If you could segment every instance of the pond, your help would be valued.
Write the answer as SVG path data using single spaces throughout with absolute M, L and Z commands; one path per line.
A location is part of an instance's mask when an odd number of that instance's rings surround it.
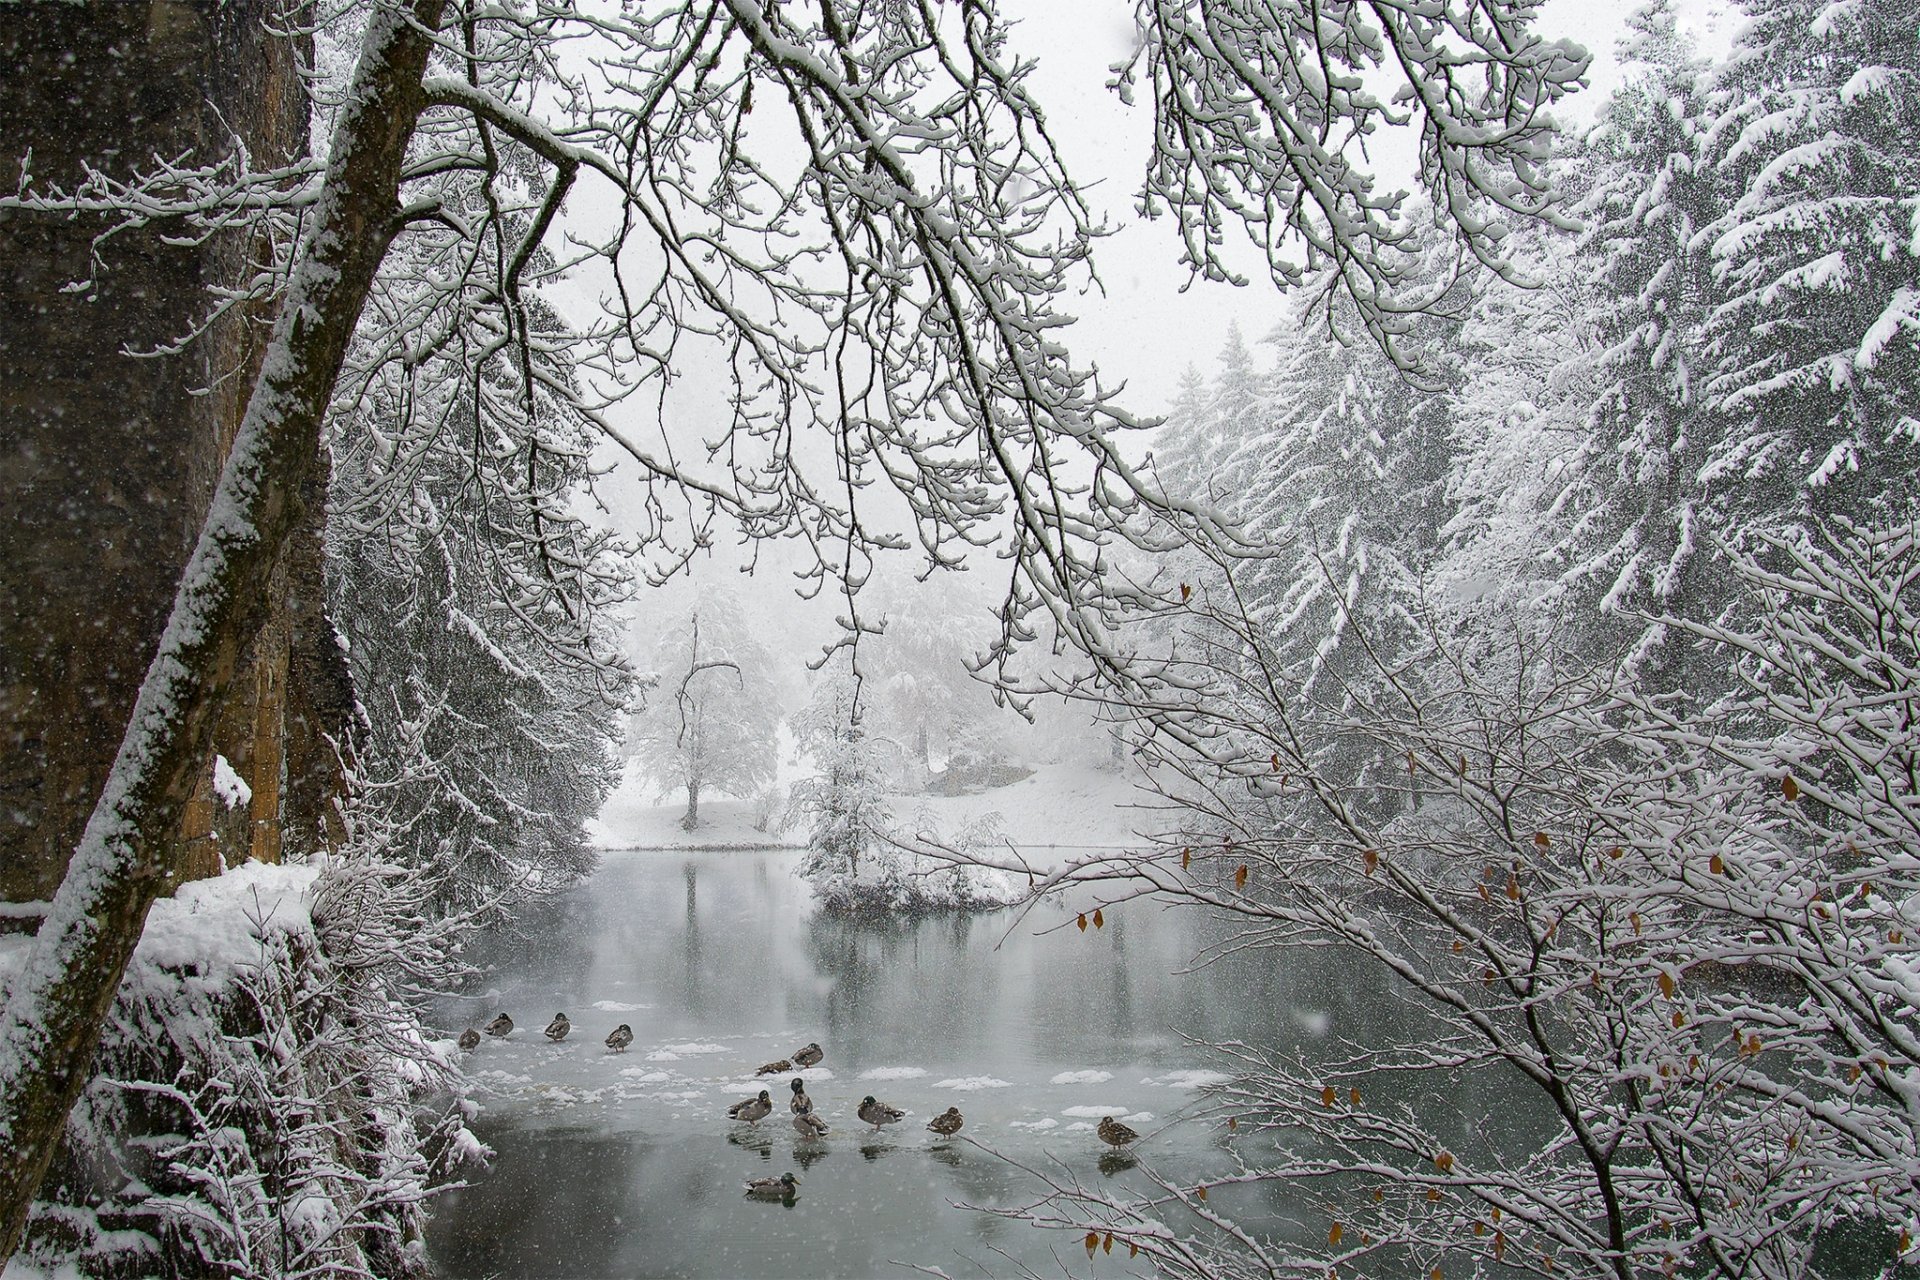
M 1196 1086 L 1220 1066 L 1193 1039 L 1234 1039 L 1285 1047 L 1334 1037 L 1378 1043 L 1384 1022 L 1410 1014 L 1375 974 L 1330 951 L 1231 956 L 1196 972 L 1187 967 L 1223 926 L 1202 914 L 1138 902 L 1105 912 L 1105 928 L 1077 930 L 1074 903 L 1045 904 L 1031 912 L 898 920 L 838 918 L 815 912 L 789 852 L 618 852 L 517 940 L 491 943 L 482 994 L 444 1000 L 436 1011 L 450 1035 L 508 1010 L 518 1026 L 505 1041 L 485 1040 L 466 1062 L 483 1109 L 473 1127 L 496 1153 L 489 1167 L 438 1202 L 428 1236 L 433 1261 L 446 1276 L 872 1276 L 938 1266 L 954 1276 L 1016 1274 L 1020 1263 L 1049 1274 L 1115 1274 L 1121 1257 L 1088 1261 L 1077 1240 L 967 1208 L 1025 1202 L 1038 1187 L 1012 1160 L 1145 1188 L 1140 1165 L 1112 1158 L 1093 1130 L 1101 1115 L 1117 1115 L 1143 1134 L 1137 1159 L 1166 1177 L 1194 1179 L 1232 1167 L 1218 1125 L 1168 1125 L 1199 1100 Z M 788 1073 L 756 1081 L 753 1070 L 815 1040 L 826 1060 L 802 1075 L 833 1132 L 819 1144 L 803 1143 L 787 1121 Z M 1213 1201 L 1274 1237 L 1296 1230 L 1277 1189 Z M 794 1172 L 803 1183 L 791 1204 L 744 1199 L 743 1180 Z M 755 1128 L 728 1121 L 726 1106 L 768 1086 L 779 1109 Z M 1439 1104 L 1457 1115 L 1463 1141 L 1499 1107 L 1458 1093 Z M 909 1113 L 878 1135 L 853 1115 L 867 1093 Z M 951 1105 L 967 1117 L 961 1139 L 941 1141 L 924 1125 Z M 540 1031 L 561 1010 L 575 1025 L 565 1042 L 551 1045 Z M 618 1023 L 632 1025 L 633 1046 L 614 1054 L 602 1042 Z

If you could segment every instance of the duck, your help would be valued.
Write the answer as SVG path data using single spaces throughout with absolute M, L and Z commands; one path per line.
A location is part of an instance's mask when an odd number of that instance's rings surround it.
M 635 1038 L 629 1024 L 620 1024 L 606 1038 L 606 1047 L 615 1052 L 622 1052 L 628 1048 Z
M 754 1076 L 761 1076 L 786 1073 L 793 1069 L 793 1063 L 786 1059 L 782 1059 L 764 1064 L 754 1071 Z
M 809 1068 L 819 1065 L 824 1057 L 823 1051 L 818 1043 L 810 1043 L 792 1054 L 792 1063 L 801 1068 Z
M 485 1026 L 484 1030 L 489 1035 L 497 1037 L 504 1037 L 510 1034 L 514 1026 L 512 1019 L 507 1013 L 501 1012 Z
M 544 1033 L 551 1041 L 558 1043 L 566 1038 L 570 1030 L 570 1022 L 564 1012 L 556 1013 L 554 1018 L 546 1028 Z
M 1119 1122 L 1109 1115 L 1101 1119 L 1097 1126 L 1098 1136 L 1107 1143 L 1117 1148 L 1128 1145 L 1136 1141 L 1139 1135 L 1131 1128 Z
M 727 1115 L 732 1119 L 758 1125 L 758 1121 L 770 1114 L 772 1109 L 769 1091 L 761 1090 L 756 1097 L 739 1101 L 729 1107 Z
M 885 1125 L 898 1122 L 905 1114 L 902 1110 L 877 1101 L 872 1095 L 867 1095 L 863 1100 L 857 1110 L 859 1119 L 874 1126 L 876 1133 Z
M 796 1194 L 800 1180 L 788 1171 L 777 1178 L 769 1177 L 749 1179 L 744 1184 L 747 1195 L 753 1197 L 789 1198 Z
M 805 1091 L 804 1079 L 796 1076 L 790 1083 L 792 1094 L 790 1101 L 790 1109 L 795 1115 L 811 1110 L 813 1105 L 810 1098 Z
M 958 1108 L 950 1106 L 947 1111 L 929 1121 L 926 1128 L 943 1137 L 949 1137 L 955 1134 L 963 1127 L 964 1118 Z
M 481 1038 L 479 1031 L 472 1027 L 468 1027 L 460 1036 L 458 1040 L 459 1049 L 470 1052 L 477 1048 Z
M 814 1140 L 824 1138 L 830 1132 L 827 1124 L 810 1107 L 806 1110 L 795 1113 L 792 1119 L 792 1125 L 798 1135 L 804 1140 Z

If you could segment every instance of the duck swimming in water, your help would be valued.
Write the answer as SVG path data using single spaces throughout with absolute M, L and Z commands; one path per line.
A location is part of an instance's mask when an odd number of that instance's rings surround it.
M 770 1177 L 749 1179 L 744 1184 L 748 1197 L 788 1198 L 796 1194 L 799 1181 L 790 1171 L 777 1178 Z

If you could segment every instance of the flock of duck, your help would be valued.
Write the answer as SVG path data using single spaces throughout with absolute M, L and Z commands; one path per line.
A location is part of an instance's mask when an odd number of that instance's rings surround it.
M 788 1102 L 792 1126 L 802 1140 L 816 1141 L 827 1137 L 830 1127 L 816 1112 L 800 1075 L 790 1081 L 791 1096 Z M 756 1076 L 775 1075 L 815 1067 L 825 1059 L 819 1043 L 809 1043 L 785 1058 L 764 1064 L 755 1071 Z M 736 1102 L 727 1108 L 728 1118 L 755 1127 L 775 1110 L 770 1090 L 761 1089 L 756 1096 Z M 905 1112 L 870 1095 L 865 1096 L 854 1113 L 861 1122 L 872 1125 L 876 1133 L 904 1118 Z M 791 1199 L 800 1181 L 790 1172 L 774 1177 L 749 1179 L 744 1185 L 748 1196 Z M 1138 1140 L 1137 1132 L 1108 1115 L 1096 1126 L 1099 1138 L 1118 1149 Z M 965 1123 L 959 1108 L 951 1106 L 925 1126 L 942 1139 L 956 1135 Z M 635 1039 L 629 1025 L 622 1023 L 607 1036 L 604 1043 L 613 1052 L 623 1052 Z M 573 1026 L 565 1013 L 557 1013 L 543 1033 L 556 1044 L 568 1037 Z M 513 1019 L 503 1011 L 484 1026 L 485 1034 L 502 1039 L 514 1030 Z M 480 1030 L 469 1026 L 457 1040 L 462 1050 L 470 1052 L 481 1042 Z

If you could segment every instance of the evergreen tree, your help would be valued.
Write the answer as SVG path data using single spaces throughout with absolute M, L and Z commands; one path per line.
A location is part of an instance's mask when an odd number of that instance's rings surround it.
M 1915 234 L 1920 168 L 1920 0 L 1749 0 L 1750 20 L 1714 81 L 1712 122 L 1697 162 L 1714 168 L 1731 187 L 1728 208 L 1703 233 L 1711 247 L 1719 296 L 1706 328 L 1712 362 L 1708 389 L 1736 425 L 1702 463 L 1706 480 L 1736 486 L 1740 519 L 1768 525 L 1809 512 L 1850 511 L 1859 517 L 1905 495 L 1919 458 L 1920 426 L 1911 391 L 1920 377 L 1920 237 Z
M 533 416 L 478 440 L 466 408 L 476 395 L 514 400 L 511 367 L 502 363 L 467 380 L 435 361 L 436 399 L 377 389 L 368 412 L 336 420 L 335 514 L 329 525 L 331 590 L 365 720 L 356 765 L 361 785 L 354 812 L 361 836 L 395 863 L 428 871 L 440 910 L 462 911 L 508 904 L 524 894 L 562 889 L 594 867 L 583 829 L 618 776 L 612 741 L 632 683 L 612 636 L 611 614 L 631 585 L 608 534 L 589 527 L 573 510 L 588 477 L 588 435 L 536 391 Z M 404 452 L 391 447 L 396 435 L 410 440 Z

